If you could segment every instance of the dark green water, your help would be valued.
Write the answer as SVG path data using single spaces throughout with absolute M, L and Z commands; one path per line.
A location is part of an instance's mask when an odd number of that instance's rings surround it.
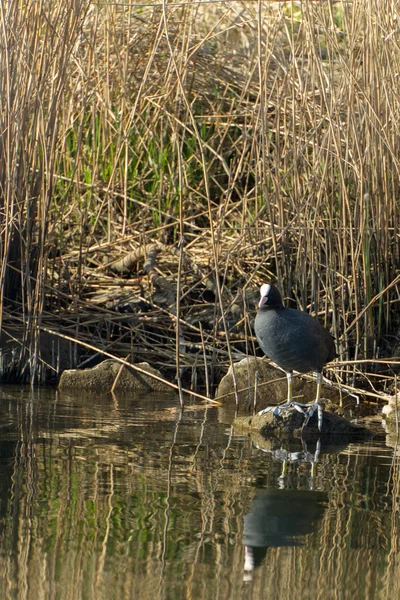
M 259 450 L 253 440 L 233 434 L 230 424 L 233 414 L 223 409 L 191 405 L 181 415 L 175 398 L 150 396 L 116 398 L 60 395 L 55 392 L 3 387 L 0 394 L 0 599 L 118 600 L 123 599 L 291 599 L 389 599 L 400 597 L 399 536 L 399 459 L 383 431 L 375 426 L 378 435 L 370 442 L 326 449 L 322 446 L 317 462 L 312 465 L 312 455 L 298 454 L 284 466 L 278 456 Z

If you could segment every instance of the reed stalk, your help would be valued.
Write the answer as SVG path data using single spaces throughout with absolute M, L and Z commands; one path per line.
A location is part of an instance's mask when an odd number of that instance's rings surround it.
M 363 361 L 389 357 L 397 353 L 398 317 L 399 195 L 398 76 L 400 69 L 396 3 L 373 0 L 336 3 L 267 3 L 259 2 L 144 4 L 39 1 L 33 4 L 0 2 L 0 252 L 0 318 L 4 364 L 15 378 L 35 382 L 48 379 L 51 368 L 40 327 L 73 333 L 78 341 L 91 339 L 121 357 L 151 360 L 168 377 L 186 377 L 194 365 L 207 365 L 210 387 L 248 346 L 243 317 L 254 318 L 257 287 L 265 280 L 277 279 L 286 301 L 317 314 L 336 337 L 341 362 L 352 361 L 342 376 L 358 386 Z M 122 276 L 111 267 L 131 252 L 144 255 L 154 243 L 164 250 L 157 255 L 156 269 L 169 289 L 176 291 L 174 308 L 146 275 L 141 258 Z M 206 385 L 205 368 L 197 366 L 199 385 Z M 394 383 L 383 375 L 380 386 L 384 392 Z M 245 310 L 236 307 L 244 289 Z M 10 335 L 18 340 L 17 346 L 8 343 Z M 184 338 L 185 352 L 178 350 Z

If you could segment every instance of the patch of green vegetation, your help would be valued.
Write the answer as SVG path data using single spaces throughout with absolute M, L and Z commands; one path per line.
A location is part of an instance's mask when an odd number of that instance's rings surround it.
M 334 23 L 339 30 L 343 32 L 343 21 L 344 9 L 342 4 L 338 3 L 334 5 L 333 5 L 331 10 L 333 15 Z
M 287 17 L 289 21 L 293 24 L 293 30 L 296 31 L 298 30 L 299 26 L 303 19 L 303 11 L 301 3 L 289 2 L 284 5 L 283 12 Z

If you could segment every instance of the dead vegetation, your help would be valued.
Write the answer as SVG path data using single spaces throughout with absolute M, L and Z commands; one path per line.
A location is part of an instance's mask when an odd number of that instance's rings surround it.
M 93 363 L 93 354 L 75 350 L 82 342 L 133 362 L 148 361 L 170 379 L 182 377 L 185 386 L 212 388 L 232 361 L 254 350 L 251 325 L 260 282 L 275 279 L 292 304 L 319 314 L 338 341 L 341 366 L 335 370 L 345 380 L 375 393 L 394 386 L 393 371 L 396 367 L 399 289 L 399 111 L 398 76 L 400 72 L 397 4 L 377 1 L 280 3 L 246 2 L 146 4 L 74 2 L 56 3 L 43 0 L 32 4 L 3 3 L 0 14 L 0 251 L 3 265 L 0 273 L 3 377 L 44 382 L 66 366 Z M 56 336 L 68 344 L 65 361 Z M 42 331 L 54 332 L 50 346 Z

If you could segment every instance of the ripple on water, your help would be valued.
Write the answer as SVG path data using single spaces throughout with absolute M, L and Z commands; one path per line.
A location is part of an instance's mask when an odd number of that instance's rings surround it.
M 227 598 L 265 598 L 265 589 L 271 598 L 399 598 L 397 548 L 399 463 L 383 429 L 370 441 L 338 448 L 308 447 L 261 449 L 249 437 L 233 433 L 228 410 L 191 404 L 181 413 L 176 396 L 61 396 L 54 391 L 4 387 L 0 391 L 0 570 L 8 576 L 0 579 L 0 597 L 23 598 L 24 589 L 39 590 L 35 598 L 113 599 L 136 598 Z

